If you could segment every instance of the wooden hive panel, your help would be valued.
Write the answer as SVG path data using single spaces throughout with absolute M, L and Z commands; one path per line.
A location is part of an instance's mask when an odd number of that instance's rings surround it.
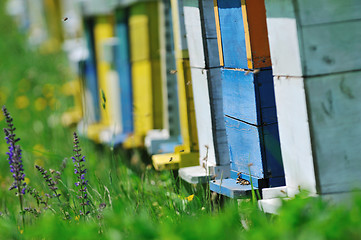
M 251 164 L 251 175 L 256 178 L 260 179 L 267 178 L 282 178 L 284 175 L 278 135 L 278 128 L 277 124 L 273 124 L 260 127 L 254 126 L 225 116 L 225 122 L 227 133 L 231 165 L 231 170 L 241 174 L 249 175 L 249 164 Z
M 218 0 L 217 4 L 222 42 L 223 57 L 224 67 L 231 68 L 254 69 L 259 68 L 270 67 L 271 65 L 268 40 L 266 18 L 264 0 L 244 0 L 240 1 L 234 0 Z
M 272 70 L 263 70 L 257 73 L 251 72 L 228 69 L 223 69 L 222 71 L 224 107 L 224 114 L 233 118 L 252 124 L 257 125 L 268 124 L 277 122 L 273 83 Z

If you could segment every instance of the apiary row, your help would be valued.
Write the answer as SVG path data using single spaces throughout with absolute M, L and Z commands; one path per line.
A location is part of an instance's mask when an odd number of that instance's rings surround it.
M 277 197 L 292 197 L 301 189 L 308 190 L 312 194 L 334 197 L 345 196 L 360 185 L 361 180 L 359 155 L 361 150 L 358 146 L 361 135 L 360 119 L 361 115 L 358 92 L 361 79 L 361 61 L 357 55 L 361 47 L 361 18 L 359 12 L 361 5 L 357 0 L 338 1 L 262 0 L 91 0 L 75 1 L 37 0 L 45 9 L 57 9 L 60 5 L 79 20 L 80 30 L 49 31 L 49 35 L 62 42 L 64 38 L 76 67 L 82 92 L 81 99 L 73 112 L 69 112 L 64 116 L 65 122 L 76 123 L 79 131 L 96 142 L 126 148 L 146 148 L 151 156 L 155 170 L 179 169 L 179 176 L 187 182 L 195 184 L 208 182 L 211 190 L 233 198 L 248 195 L 253 187 L 262 190 L 263 199 L 258 202 L 264 210 L 272 212 L 279 203 Z M 65 23 L 65 15 L 57 13 L 52 16 Z M 22 19 L 21 27 L 28 24 Z M 53 20 L 44 22 L 52 24 Z

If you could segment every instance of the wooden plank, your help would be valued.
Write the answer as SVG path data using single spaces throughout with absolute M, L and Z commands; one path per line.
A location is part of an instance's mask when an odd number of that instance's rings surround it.
M 267 29 L 264 0 L 255 0 L 251 1 L 247 0 L 238 1 L 234 0 L 218 0 L 218 9 L 223 48 L 224 67 L 235 68 L 251 69 L 269 67 L 271 66 Z
M 227 133 L 230 154 L 231 170 L 247 175 L 252 174 L 250 175 L 258 179 L 269 178 L 277 178 L 285 176 L 283 172 L 282 158 L 281 158 L 277 124 L 266 125 L 260 127 L 254 126 L 225 116 L 225 121 Z M 250 163 L 251 165 L 249 170 Z
M 259 178 L 265 178 L 264 167 L 265 167 L 262 162 L 262 157 L 261 140 L 262 132 L 259 132 L 260 128 L 239 121 L 231 118 L 225 117 L 225 122 L 227 133 L 228 142 L 230 154 L 231 169 L 237 172 L 250 175 L 249 174 L 248 164 L 253 164 L 251 168 L 251 172 L 252 176 Z
M 217 47 L 216 30 L 213 6 L 210 1 L 201 1 L 199 4 L 198 1 L 192 0 L 185 0 L 184 5 L 185 23 L 187 34 L 187 38 L 189 50 L 191 67 L 205 68 L 209 68 L 216 67 L 220 66 L 218 61 L 219 57 Z
M 192 68 L 191 71 L 193 81 L 192 82 L 195 109 L 197 125 L 198 136 L 200 157 L 200 165 L 216 165 L 215 150 L 212 128 L 212 119 L 210 105 L 210 99 L 208 85 L 208 70 Z
M 216 166 L 229 164 L 228 148 L 223 115 L 223 106 L 221 86 L 221 81 L 220 68 L 210 69 L 209 70 L 191 68 L 193 83 L 194 98 L 198 133 L 200 157 L 200 166 Z
M 272 71 L 270 69 L 261 71 L 257 73 L 228 69 L 222 69 L 223 88 L 224 110 L 224 114 L 237 119 L 256 125 L 267 124 L 277 122 L 274 95 Z
M 286 181 L 289 196 L 293 196 L 299 191 L 299 187 L 312 193 L 316 193 L 316 183 L 311 144 L 308 113 L 307 112 L 306 98 L 303 78 L 289 77 L 275 77 L 274 80 L 279 132 L 281 148 Z
M 359 124 L 361 116 L 361 107 L 360 103 L 361 97 L 358 93 L 361 88 L 361 71 L 357 71 L 341 74 L 336 74 L 320 77 L 305 78 L 305 86 L 308 105 L 310 126 L 314 159 L 317 176 L 317 186 L 320 194 L 347 192 L 360 187 L 361 177 L 359 170 L 361 167 L 361 162 L 359 159 L 361 152 L 359 145 L 359 140 L 361 136 L 361 129 Z
M 310 9 L 315 7 L 306 5 L 310 2 L 302 2 L 303 8 L 294 5 L 294 2 L 289 2 L 276 0 L 266 1 L 267 8 L 269 35 L 272 56 L 272 60 L 274 67 L 274 74 L 284 76 L 310 76 L 358 70 L 361 69 L 361 61 L 357 54 L 361 49 L 359 42 L 361 41 L 361 34 L 358 30 L 361 26 L 361 18 L 355 18 L 354 10 L 358 9 L 360 4 L 350 0 L 347 1 L 345 6 L 340 7 L 339 11 L 344 12 L 336 15 L 342 17 L 336 21 L 330 20 L 330 14 L 335 11 L 335 7 L 342 3 L 329 2 L 330 6 L 330 12 L 319 14 L 317 12 L 313 13 Z M 318 22 L 313 23 L 309 22 L 303 26 L 298 17 L 304 15 L 303 20 L 310 14 L 316 18 L 320 17 Z M 311 18 L 310 21 L 316 21 Z
M 330 24 L 302 27 L 302 33 L 304 45 L 305 59 L 305 75 L 309 76 L 323 74 L 327 74 L 348 71 L 352 71 L 361 69 L 361 59 L 358 53 L 361 52 L 361 30 L 361 20 L 356 21 L 344 22 Z
M 341 22 L 348 21 L 361 20 L 361 14 L 360 16 L 361 6 L 361 2 L 357 0 L 346 0 L 342 1 L 334 0 L 320 0 L 316 1 L 310 0 L 297 0 L 299 10 L 300 18 L 303 26 L 308 25 L 323 24 Z M 319 11 L 320 8 L 323 11 Z
M 292 18 L 278 18 L 268 17 L 267 22 L 271 55 L 273 74 L 277 76 L 297 76 L 299 77 L 303 75 L 302 61 L 301 59 L 302 49 L 300 49 L 298 32 L 296 19 Z M 268 9 L 267 14 L 270 12 Z M 268 14 L 272 16 L 272 13 Z
M 217 0 L 213 0 L 214 4 L 215 21 L 216 25 L 217 38 L 218 48 L 219 54 L 220 66 L 224 66 L 223 56 L 222 41 L 221 37 L 220 22 L 219 18 L 218 5 Z
M 236 180 L 232 179 L 222 179 L 220 180 L 216 180 L 210 181 L 210 190 L 229 197 L 232 198 L 237 198 L 241 197 L 250 196 L 251 194 L 251 189 L 252 191 L 251 185 L 241 185 L 236 183 Z
M 268 37 L 266 19 L 266 12 L 264 0 L 242 0 L 242 10 L 245 29 L 245 32 L 249 39 L 249 47 L 247 53 L 248 67 L 251 69 L 269 67 L 271 66 L 271 62 L 270 55 Z

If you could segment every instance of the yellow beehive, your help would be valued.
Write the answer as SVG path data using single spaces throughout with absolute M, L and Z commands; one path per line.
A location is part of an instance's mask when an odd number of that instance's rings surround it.
M 158 2 L 143 2 L 134 4 L 130 7 L 129 20 L 130 50 L 132 69 L 133 106 L 134 132 L 122 145 L 126 148 L 140 147 L 144 145 L 144 138 L 147 132 L 152 129 L 159 129 L 163 128 L 162 89 L 160 64 L 159 41 L 158 10 Z
M 98 16 L 95 21 L 94 34 L 95 49 L 97 74 L 98 80 L 99 98 L 99 102 L 101 111 L 100 122 L 98 123 L 89 125 L 87 132 L 88 137 L 94 141 L 99 142 L 99 133 L 104 129 L 108 127 L 112 121 L 111 112 L 108 110 L 112 108 L 112 106 L 109 107 L 110 101 L 106 102 L 109 87 L 107 83 L 107 74 L 111 69 L 110 63 L 104 61 L 103 54 L 103 45 L 105 41 L 114 36 L 114 24 L 112 16 Z
M 153 166 L 158 170 L 175 169 L 191 166 L 199 165 L 198 139 L 193 98 L 192 83 L 188 53 L 185 35 L 185 31 L 182 10 L 182 5 L 180 1 L 176 0 L 171 0 L 172 8 L 173 25 L 175 49 L 177 61 L 178 96 L 181 133 L 183 141 L 182 145 L 176 147 L 174 153 L 152 155 Z

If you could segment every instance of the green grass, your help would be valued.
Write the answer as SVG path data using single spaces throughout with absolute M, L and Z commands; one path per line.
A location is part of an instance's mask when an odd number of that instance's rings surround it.
M 305 198 L 301 195 L 292 200 L 285 202 L 278 215 L 268 215 L 260 211 L 256 205 L 250 200 L 235 201 L 227 200 L 222 208 L 213 200 L 207 188 L 189 186 L 182 183 L 169 172 L 155 172 L 150 166 L 140 169 L 128 168 L 130 155 L 134 158 L 140 155 L 135 152 L 128 153 L 122 150 L 113 151 L 106 147 L 98 146 L 85 139 L 80 139 L 82 148 L 87 160 L 90 198 L 96 207 L 105 202 L 106 206 L 102 212 L 84 220 L 70 210 L 70 219 L 64 220 L 57 204 L 53 203 L 56 213 L 44 209 L 38 218 L 26 213 L 26 228 L 22 229 L 17 196 L 8 190 L 12 180 L 5 154 L 7 148 L 5 140 L 0 141 L 0 226 L 0 239 L 226 239 L 361 239 L 361 199 L 358 195 L 346 206 L 334 206 L 318 198 Z M 60 123 L 62 113 L 72 106 L 73 100 L 62 93 L 62 86 L 67 82 L 73 80 L 74 76 L 69 69 L 64 55 L 60 53 L 43 55 L 27 47 L 26 36 L 20 33 L 9 17 L 4 14 L 3 2 L 0 2 L 0 56 L 0 105 L 5 104 L 13 117 L 24 156 L 24 167 L 29 183 L 43 193 L 48 191 L 41 176 L 35 169 L 34 164 L 42 165 L 46 169 L 58 169 L 64 159 L 72 157 L 72 129 L 63 127 Z M 61 187 L 62 197 L 71 199 L 74 195 L 74 171 L 71 160 L 67 160 L 68 165 L 63 173 Z M 37 207 L 31 196 L 25 195 L 25 206 Z M 0 117 L 0 128 L 5 127 L 4 118 Z M 185 198 L 194 193 L 194 198 L 190 201 Z

